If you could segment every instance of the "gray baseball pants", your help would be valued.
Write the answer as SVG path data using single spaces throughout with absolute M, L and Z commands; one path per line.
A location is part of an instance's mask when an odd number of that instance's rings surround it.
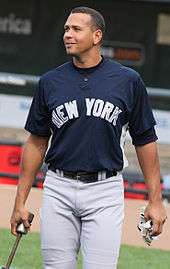
M 84 183 L 77 180 L 67 178 L 57 174 L 49 170 L 45 178 L 43 196 L 43 204 L 40 212 L 41 228 L 41 246 L 44 265 L 44 269 L 76 269 L 76 261 L 80 246 L 83 258 L 83 269 L 115 269 L 117 264 L 119 253 L 121 238 L 121 230 L 124 214 L 124 192 L 122 174 L 92 183 Z

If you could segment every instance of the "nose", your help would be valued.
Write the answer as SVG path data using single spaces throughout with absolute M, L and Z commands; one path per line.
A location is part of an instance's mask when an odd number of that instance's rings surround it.
M 64 35 L 64 39 L 69 39 L 73 37 L 73 32 L 70 28 L 69 30 L 65 31 Z

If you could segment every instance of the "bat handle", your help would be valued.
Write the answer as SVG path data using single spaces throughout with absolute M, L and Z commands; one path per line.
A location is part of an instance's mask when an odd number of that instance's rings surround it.
M 29 213 L 29 218 L 28 219 L 29 223 L 32 223 L 34 216 L 34 214 L 30 212 Z
M 28 230 L 28 228 L 23 225 L 25 224 L 21 223 L 17 226 L 17 233 L 20 234 L 27 234 Z M 34 216 L 35 215 L 29 212 L 28 222 L 31 224 L 33 220 Z
M 2 267 L 2 269 L 9 269 L 15 254 L 20 240 L 23 234 L 27 234 L 28 230 L 24 225 L 25 224 L 21 223 L 17 226 L 17 236 L 14 243 L 13 247 L 10 254 L 8 258 L 8 260 L 5 267 Z M 34 214 L 30 213 L 29 212 L 28 220 L 30 224 L 31 224 L 34 217 Z
M 18 234 L 15 241 L 9 257 L 8 258 L 8 259 L 5 269 L 9 269 L 15 254 L 20 240 L 22 236 L 22 234 L 18 233 Z

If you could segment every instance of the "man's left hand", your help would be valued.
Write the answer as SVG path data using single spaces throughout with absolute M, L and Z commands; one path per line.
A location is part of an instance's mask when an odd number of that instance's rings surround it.
M 166 213 L 166 211 L 162 201 L 158 201 L 160 202 L 149 202 L 147 206 L 146 207 L 144 214 L 146 221 L 151 220 L 152 222 L 152 230 L 151 234 L 152 236 L 156 236 L 162 233 L 163 228 L 163 224 L 164 224 L 167 218 Z

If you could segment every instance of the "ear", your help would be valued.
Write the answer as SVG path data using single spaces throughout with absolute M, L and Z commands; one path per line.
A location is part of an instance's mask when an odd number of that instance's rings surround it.
M 102 31 L 100 29 L 96 29 L 98 30 L 94 31 L 93 35 L 93 39 L 94 45 L 100 44 L 100 43 L 102 39 L 102 35 L 103 37 Z

